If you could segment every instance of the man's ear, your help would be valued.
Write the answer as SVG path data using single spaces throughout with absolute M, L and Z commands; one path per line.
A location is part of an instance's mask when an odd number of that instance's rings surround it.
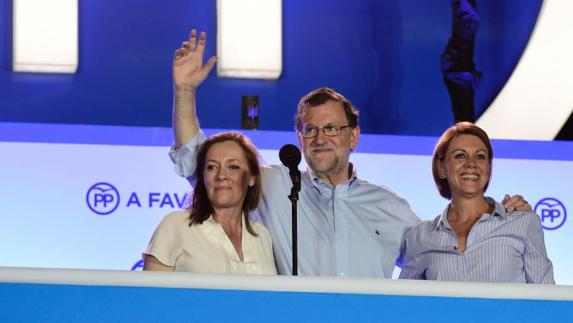
M 352 128 L 351 137 L 350 146 L 351 150 L 354 150 L 356 147 L 357 146 L 360 133 L 360 129 L 361 128 L 357 127 L 353 129 Z
M 302 137 L 301 133 L 297 131 L 298 144 L 298 148 L 301 150 L 302 153 L 303 142 L 304 138 Z

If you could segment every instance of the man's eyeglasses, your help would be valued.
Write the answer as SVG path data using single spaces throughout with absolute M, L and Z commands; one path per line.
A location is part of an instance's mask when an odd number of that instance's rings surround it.
M 339 135 L 342 129 L 349 127 L 351 125 L 337 126 L 332 125 L 328 125 L 321 128 L 309 126 L 303 126 L 299 131 L 300 134 L 305 138 L 312 138 L 316 136 L 317 136 L 319 130 L 323 130 L 322 131 L 325 136 L 333 137 Z

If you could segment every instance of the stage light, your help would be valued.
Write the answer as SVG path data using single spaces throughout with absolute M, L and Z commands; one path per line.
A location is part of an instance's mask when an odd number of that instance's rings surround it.
M 282 71 L 282 0 L 217 0 L 217 54 L 219 59 L 217 65 L 217 76 L 243 78 L 277 79 Z
M 259 125 L 259 96 L 253 95 L 245 95 L 241 97 L 241 129 L 258 129 Z
M 484 113 L 476 123 L 481 127 L 485 129 L 492 138 L 507 139 L 553 140 L 559 132 L 573 111 L 573 79 L 570 74 L 573 69 L 573 43 L 568 39 L 573 31 L 573 21 L 571 17 L 573 10 L 573 1 L 550 0 L 544 2 L 534 30 L 526 49 L 519 63 L 505 86 L 491 105 Z
M 78 0 L 13 0 L 13 70 L 19 72 L 64 73 L 75 73 L 78 65 Z

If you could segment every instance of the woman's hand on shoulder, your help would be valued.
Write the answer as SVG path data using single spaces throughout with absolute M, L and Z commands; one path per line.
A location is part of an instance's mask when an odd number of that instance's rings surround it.
M 507 194 L 503 198 L 502 203 L 506 211 L 509 213 L 511 213 L 515 211 L 532 211 L 532 208 L 530 204 L 520 195 L 519 194 L 511 196 Z

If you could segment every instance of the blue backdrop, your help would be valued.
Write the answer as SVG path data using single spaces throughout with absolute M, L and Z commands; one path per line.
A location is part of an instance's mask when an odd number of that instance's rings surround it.
M 362 132 L 419 135 L 438 135 L 453 121 L 448 98 L 439 67 L 439 57 L 449 37 L 451 20 L 450 1 L 404 0 L 303 0 L 283 2 L 283 74 L 278 81 L 248 80 L 217 78 L 214 71 L 199 90 L 199 116 L 204 127 L 219 128 L 237 128 L 240 124 L 240 95 L 255 94 L 261 97 L 261 129 L 292 130 L 292 117 L 299 98 L 314 87 L 329 86 L 341 91 L 362 111 Z M 206 31 L 210 37 L 206 54 L 215 55 L 216 15 L 215 0 L 173 0 L 166 2 L 151 0 L 80 0 L 80 61 L 76 75 L 48 75 L 11 73 L 11 0 L 0 0 L 0 53 L 4 67 L 0 73 L 0 121 L 149 126 L 169 126 L 171 103 L 170 65 L 172 53 L 186 37 L 191 26 Z M 481 22 L 477 43 L 476 62 L 484 77 L 477 91 L 476 105 L 480 113 L 494 99 L 515 66 L 527 42 L 543 0 L 478 0 Z

